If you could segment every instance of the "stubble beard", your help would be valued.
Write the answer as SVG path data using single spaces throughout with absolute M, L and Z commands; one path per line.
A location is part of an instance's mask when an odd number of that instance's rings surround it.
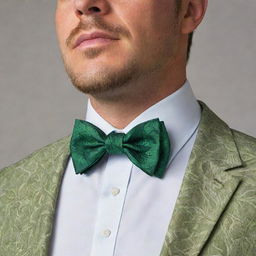
M 128 88 L 132 85 L 139 81 L 149 80 L 153 73 L 162 69 L 168 59 L 169 58 L 173 59 L 175 50 L 171 48 L 172 50 L 168 52 L 169 45 L 175 46 L 175 39 L 172 38 L 167 45 L 155 49 L 155 53 L 150 57 L 149 61 L 150 62 L 143 66 L 141 62 L 135 56 L 131 55 L 124 61 L 122 66 L 113 68 L 113 65 L 107 65 L 99 71 L 85 69 L 84 72 L 79 72 L 75 71 L 75 66 L 69 58 L 73 58 L 63 53 L 61 54 L 65 69 L 74 87 L 85 94 L 100 98 L 108 97 L 116 98 L 122 95 L 123 96 L 130 90 L 134 95 L 140 88 Z M 85 61 L 94 61 L 100 54 L 104 54 L 100 48 L 92 48 L 80 53 L 83 55 Z M 173 24 L 175 29 L 175 24 Z
M 138 64 L 135 59 L 130 59 L 120 68 L 114 70 L 107 66 L 103 68 L 97 72 L 90 72 L 90 70 L 85 70 L 84 73 L 76 72 L 70 63 L 67 57 L 62 53 L 62 58 L 64 65 L 66 71 L 74 87 L 85 94 L 95 96 L 100 96 L 106 94 L 111 93 L 126 86 L 132 82 L 138 79 L 140 75 Z M 87 59 L 92 58 L 99 54 L 100 50 L 95 49 L 91 49 L 84 54 Z

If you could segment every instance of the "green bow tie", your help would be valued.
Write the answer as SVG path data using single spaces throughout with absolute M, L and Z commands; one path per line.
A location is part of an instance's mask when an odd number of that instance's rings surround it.
M 138 167 L 151 176 L 155 176 L 161 178 L 164 174 L 169 159 L 170 149 L 170 144 L 168 134 L 165 127 L 164 122 L 158 120 L 160 119 L 154 119 L 140 124 L 131 129 L 127 134 L 114 132 L 114 131 L 107 135 L 97 127 L 86 121 L 76 119 L 75 122 L 70 144 L 70 150 L 76 174 L 81 174 L 86 172 L 103 157 L 105 153 L 112 154 L 126 154 L 129 159 Z

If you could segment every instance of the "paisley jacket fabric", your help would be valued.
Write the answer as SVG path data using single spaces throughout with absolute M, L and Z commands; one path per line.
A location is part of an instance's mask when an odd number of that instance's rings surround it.
M 170 221 L 160 255 L 155 256 L 256 256 L 256 139 L 232 129 L 209 109 L 203 102 L 199 102 L 202 109 L 202 115 L 197 136 L 186 170 L 172 217 Z M 23 159 L 5 168 L 0 171 L 0 256 L 48 256 L 53 228 L 55 210 L 62 179 L 70 155 L 69 146 L 71 134 L 34 152 Z

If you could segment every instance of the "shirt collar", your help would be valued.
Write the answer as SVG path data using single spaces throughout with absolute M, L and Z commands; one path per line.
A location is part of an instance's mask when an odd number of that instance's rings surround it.
M 171 147 L 171 154 L 169 162 L 170 163 L 176 155 L 192 136 L 196 130 L 198 126 L 201 116 L 201 108 L 194 95 L 192 89 L 188 80 L 186 80 L 182 87 L 170 95 L 155 104 L 147 109 L 142 113 L 138 116 L 123 129 L 121 130 L 117 129 L 110 124 L 99 115 L 94 109 L 91 104 L 90 100 L 88 100 L 87 111 L 85 120 L 95 125 L 101 129 L 106 135 L 113 131 L 126 133 L 138 124 L 158 117 L 160 121 L 164 121 L 165 126 L 167 130 L 170 139 Z

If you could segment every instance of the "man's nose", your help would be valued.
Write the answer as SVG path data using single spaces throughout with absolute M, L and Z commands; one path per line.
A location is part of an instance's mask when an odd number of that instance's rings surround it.
M 102 15 L 107 13 L 109 9 L 109 7 L 108 0 L 74 0 L 74 5 L 76 12 L 77 16 L 89 15 L 91 14 L 98 13 Z

